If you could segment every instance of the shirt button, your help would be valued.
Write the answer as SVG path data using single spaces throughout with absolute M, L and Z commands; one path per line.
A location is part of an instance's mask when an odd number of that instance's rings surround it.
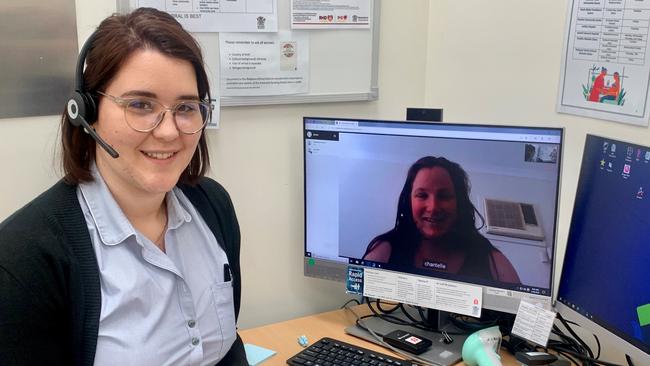
M 191 341 L 191 342 L 193 346 L 197 346 L 200 342 L 199 338 L 195 337 L 193 337 Z
M 196 321 L 194 320 L 189 320 L 187 324 L 190 328 L 194 328 L 196 324 Z

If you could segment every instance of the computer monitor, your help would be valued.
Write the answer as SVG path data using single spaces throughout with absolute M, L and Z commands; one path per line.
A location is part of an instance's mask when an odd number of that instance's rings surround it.
M 567 245 L 558 292 L 557 311 L 579 323 L 617 347 L 605 350 L 622 360 L 620 353 L 626 353 L 632 357 L 637 365 L 650 363 L 650 247 L 650 191 L 650 164 L 650 147 L 642 146 L 605 137 L 587 135 Z
M 451 123 L 439 124 L 392 121 L 305 117 L 304 121 L 305 225 L 305 275 L 344 281 L 348 265 L 372 267 L 482 286 L 483 308 L 516 313 L 520 299 L 527 298 L 534 302 L 551 303 L 563 129 Z M 462 168 L 471 187 L 467 195 L 450 188 L 444 195 L 455 194 L 453 207 L 432 214 L 416 213 L 410 198 L 401 206 L 399 200 L 411 166 L 422 159 L 440 161 L 439 156 Z M 426 253 L 400 260 L 382 259 L 367 255 L 367 250 L 373 239 L 394 229 L 400 221 L 425 238 L 425 225 L 443 232 L 448 251 L 458 255 L 448 260 L 440 261 Z M 410 210 L 398 214 L 398 208 L 409 206 Z M 458 182 L 459 177 L 456 170 L 450 178 Z M 473 223 L 467 223 L 473 214 L 475 218 Z M 458 248 L 464 248 L 460 258 Z M 423 231 L 414 230 L 419 224 Z

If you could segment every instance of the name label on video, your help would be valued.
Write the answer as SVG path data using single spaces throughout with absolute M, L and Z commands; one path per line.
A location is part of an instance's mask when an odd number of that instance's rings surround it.
M 423 263 L 423 265 L 425 268 L 429 268 L 439 270 L 446 270 L 447 268 L 447 264 L 443 262 L 437 262 L 429 260 L 425 260 Z

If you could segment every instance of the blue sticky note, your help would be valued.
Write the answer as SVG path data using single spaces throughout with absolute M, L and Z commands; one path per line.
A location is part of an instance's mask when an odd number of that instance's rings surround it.
M 251 344 L 244 344 L 245 351 L 246 355 L 249 365 L 254 366 L 260 364 L 267 359 L 276 354 L 276 352 L 262 347 Z

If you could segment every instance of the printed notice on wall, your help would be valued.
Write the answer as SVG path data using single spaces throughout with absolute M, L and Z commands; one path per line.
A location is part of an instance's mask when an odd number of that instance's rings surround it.
M 371 0 L 291 0 L 291 20 L 293 29 L 339 29 L 344 28 L 361 29 L 370 27 L 370 18 Z
M 181 23 L 185 29 L 191 32 L 274 32 L 278 31 L 277 12 L 277 0 L 130 0 L 130 5 L 132 9 L 140 7 L 152 7 L 169 13 Z
M 476 317 L 480 317 L 482 306 L 482 287 L 448 281 L 438 280 L 431 278 L 376 269 L 364 268 L 363 279 L 363 296 L 393 301 Z
M 221 33 L 219 38 L 220 48 L 220 88 L 222 96 L 258 96 L 295 94 L 308 92 L 309 72 L 309 50 L 308 33 L 281 31 L 276 34 L 226 33 Z
M 558 112 L 566 113 L 639 125 L 647 125 L 650 112 L 648 107 L 650 71 L 650 55 L 648 51 L 648 40 L 650 25 L 650 0 L 572 0 L 569 4 L 566 34 L 558 99 Z
M 214 90 L 217 88 L 213 88 L 211 94 L 212 100 L 210 101 L 213 107 L 211 114 L 211 118 L 207 125 L 206 124 L 206 129 L 220 129 L 220 99 L 219 90 Z M 208 75 L 210 75 L 209 73 L 208 71 Z

